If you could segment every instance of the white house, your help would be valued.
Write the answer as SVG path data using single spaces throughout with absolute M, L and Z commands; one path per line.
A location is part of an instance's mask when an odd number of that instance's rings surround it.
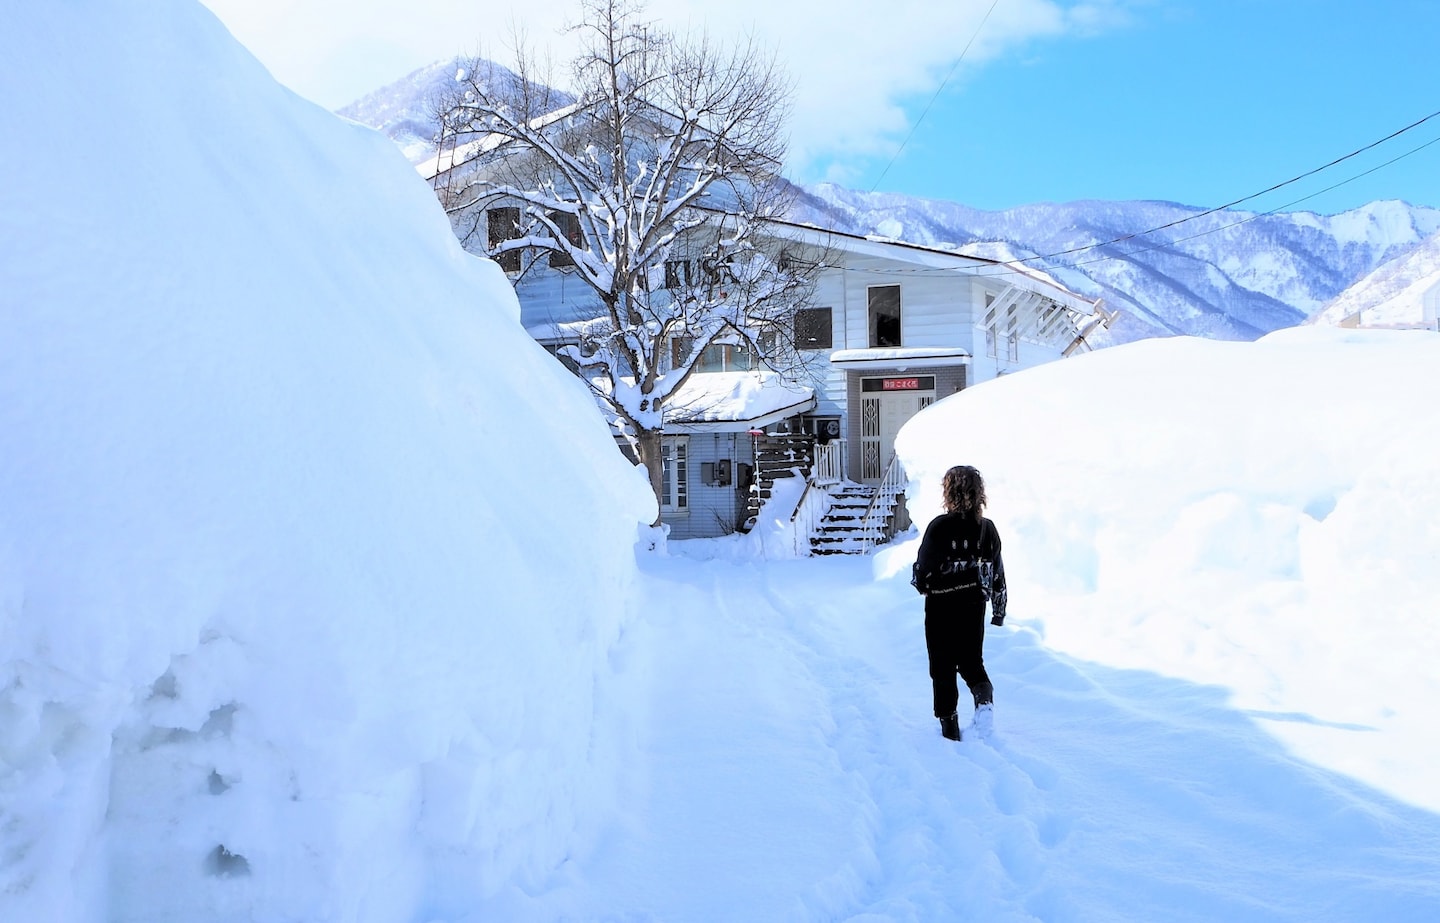
M 715 536 L 745 526 L 777 477 L 799 472 L 817 486 L 800 503 L 810 514 L 849 503 L 864 509 L 864 535 L 888 535 L 904 476 L 893 467 L 895 434 L 928 404 L 981 381 L 1088 349 L 1086 335 L 1110 320 L 1097 302 L 1085 299 L 1021 263 L 1003 263 L 902 241 L 852 235 L 784 221 L 767 220 L 762 234 L 781 257 L 820 267 L 813 295 L 793 316 L 794 361 L 779 373 L 751 353 L 744 336 L 722 337 L 706 348 L 686 384 L 663 404 L 661 516 L 675 538 Z M 527 332 L 553 352 L 585 342 L 584 327 L 607 313 L 568 255 L 546 252 L 519 241 L 520 204 L 502 199 L 476 203 L 456 224 L 465 246 L 483 254 L 509 243 L 497 260 L 513 279 Z M 417 166 L 443 200 L 466 173 L 486 170 L 506 149 L 491 136 L 484 136 Z M 647 285 L 679 290 L 702 277 L 700 265 L 676 258 L 655 269 Z M 548 215 L 568 241 L 580 246 L 581 227 L 574 217 L 558 212 Z M 676 367 L 691 353 L 691 338 L 680 332 L 669 343 Z M 718 200 L 701 207 L 723 223 L 727 206 Z M 855 496 L 843 503 L 831 501 L 842 491 Z M 711 265 L 706 279 L 720 279 Z
M 667 406 L 662 517 L 676 538 L 715 536 L 734 529 L 755 511 L 757 465 L 764 482 L 766 449 L 775 443 L 781 456 L 768 467 L 784 469 L 788 459 L 808 473 L 820 464 L 835 482 L 849 482 L 892 495 L 903 488 L 903 474 L 890 470 L 895 436 L 901 426 L 930 403 L 979 382 L 1089 349 L 1085 336 L 1110 319 L 1097 301 L 1086 299 L 1021 264 L 1007 264 L 899 241 L 845 234 L 802 225 L 772 221 L 773 231 L 824 262 L 812 300 L 797 312 L 793 337 L 805 365 L 786 379 L 767 369 L 736 342 L 712 345 L 683 392 Z M 532 336 L 551 349 L 579 341 L 581 327 L 600 312 L 592 292 L 563 266 L 532 268 L 515 281 L 524 323 Z

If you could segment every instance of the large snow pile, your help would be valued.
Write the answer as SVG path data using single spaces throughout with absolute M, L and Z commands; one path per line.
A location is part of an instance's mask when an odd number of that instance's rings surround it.
M 1439 698 L 1440 484 L 1433 469 L 1440 438 L 1440 337 L 1433 333 L 1303 328 L 1276 332 L 1251 345 L 1184 339 L 1146 341 L 1057 363 L 973 388 L 933 405 L 901 432 L 896 447 L 913 478 L 911 507 L 921 525 L 937 512 L 939 477 L 950 464 L 973 463 L 986 475 L 993 517 L 1002 524 L 1017 623 L 1035 625 L 1054 649 L 1111 666 L 1141 669 L 1228 689 L 1236 705 L 1261 719 L 1300 756 L 1368 782 L 1417 805 L 1440 810 L 1433 769 L 1440 757 L 1440 730 L 1432 711 Z
M 460 902 L 537 878 L 584 844 L 615 806 L 626 737 L 617 722 L 591 727 L 612 686 L 610 650 L 628 617 L 636 523 L 654 510 L 582 390 L 525 335 L 503 274 L 460 250 L 430 192 L 389 141 L 287 93 L 196 2 L 18 4 L 0 31 L 0 66 L 9 122 L 28 129 L 0 137 L 0 826 L 0 920 L 425 920 Z

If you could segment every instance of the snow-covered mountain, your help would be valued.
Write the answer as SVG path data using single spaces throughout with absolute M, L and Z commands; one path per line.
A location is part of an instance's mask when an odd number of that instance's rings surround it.
M 1310 319 L 1313 324 L 1341 324 L 1354 320 L 1369 326 L 1409 326 L 1421 324 L 1434 327 L 1440 308 L 1440 233 L 1431 236 L 1409 251 L 1377 268 L 1340 294 Z
M 1000 211 L 983 211 L 952 202 L 886 193 L 865 193 L 828 183 L 798 188 L 793 218 L 843 232 L 899 238 L 916 244 L 958 248 L 975 255 L 1004 260 L 1023 259 L 1084 295 L 1104 297 L 1107 306 L 1122 313 L 1107 337 L 1115 343 L 1159 335 L 1186 334 L 1221 339 L 1253 339 L 1273 330 L 1302 323 L 1363 277 L 1389 261 L 1403 256 L 1440 229 L 1440 209 L 1384 200 L 1331 217 L 1308 212 L 1265 214 L 1231 210 L 1205 215 L 1207 209 L 1155 201 L 1085 201 L 1036 204 Z M 438 129 L 430 110 L 436 92 L 458 64 L 452 59 L 425 68 L 340 110 L 340 114 L 384 131 L 417 163 L 432 154 Z M 1166 230 L 1146 236 L 1141 232 L 1164 226 Z
M 378 129 L 393 140 L 412 163 L 418 163 L 434 155 L 440 131 L 436 105 L 443 93 L 470 64 L 467 58 L 455 57 L 434 62 L 337 110 L 338 115 Z M 519 79 L 515 73 L 501 65 L 486 61 L 491 81 L 513 82 Z M 571 101 L 569 94 L 551 90 L 563 103 Z
M 1224 339 L 1250 339 L 1280 328 L 1299 324 L 1367 273 L 1409 252 L 1440 228 L 1440 209 L 1417 207 L 1396 201 L 1377 202 L 1332 217 L 1303 212 L 1262 215 L 1232 210 L 1199 217 L 1206 209 L 1149 201 L 1037 204 L 1001 211 L 983 211 L 955 203 L 890 194 L 858 192 L 829 184 L 805 187 L 796 208 L 796 219 L 848 232 L 900 238 L 919 244 L 958 248 L 972 254 L 1004 260 L 1024 259 L 1080 293 L 1103 297 L 1109 308 L 1123 311 L 1110 335 L 1115 343 L 1154 335 L 1185 334 Z M 1150 236 L 1130 236 L 1165 224 L 1174 226 Z

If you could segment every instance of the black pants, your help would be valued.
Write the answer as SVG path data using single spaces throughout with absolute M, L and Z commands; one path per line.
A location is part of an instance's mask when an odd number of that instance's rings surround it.
M 957 712 L 959 692 L 956 680 L 957 671 L 972 693 L 984 692 L 987 701 L 992 688 L 983 661 L 982 651 L 985 632 L 985 596 L 977 589 L 927 596 L 925 600 L 925 632 L 930 674 L 932 680 L 935 717 L 946 717 Z

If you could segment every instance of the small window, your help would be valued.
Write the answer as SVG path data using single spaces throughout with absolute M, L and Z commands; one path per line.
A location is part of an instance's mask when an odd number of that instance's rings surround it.
M 693 337 L 687 336 L 676 336 L 671 338 L 671 370 L 682 369 L 694 345 Z
M 747 343 L 711 343 L 702 352 L 694 367 L 697 372 L 713 372 L 746 371 L 755 367 L 753 354 Z
M 795 349 L 830 349 L 833 343 L 832 334 L 833 328 L 831 308 L 809 308 L 799 309 L 796 313 L 794 343 Z
M 498 253 L 494 252 L 496 248 L 505 242 L 520 237 L 520 209 L 516 207 L 498 207 L 489 209 L 487 215 L 488 245 L 493 259 L 507 272 L 518 272 L 521 266 L 521 251 L 517 249 Z
M 686 437 L 667 437 L 662 440 L 662 469 L 660 506 L 663 512 L 688 512 L 688 468 L 687 455 L 688 445 Z
M 573 214 L 562 212 L 551 212 L 548 216 L 560 231 L 563 239 L 567 241 L 573 246 L 578 248 L 584 245 L 578 217 Z M 549 258 L 549 263 L 552 268 L 566 268 L 575 266 L 573 259 L 566 253 L 552 251 Z
M 900 286 L 896 285 L 873 286 L 868 289 L 869 327 L 869 346 L 873 348 L 901 346 L 901 309 Z
M 1007 351 L 1008 360 L 1012 362 L 1019 362 L 1019 338 L 1018 333 L 1013 333 L 1008 336 Z
M 985 328 L 986 353 L 988 357 L 998 358 L 997 333 L 993 327 Z

